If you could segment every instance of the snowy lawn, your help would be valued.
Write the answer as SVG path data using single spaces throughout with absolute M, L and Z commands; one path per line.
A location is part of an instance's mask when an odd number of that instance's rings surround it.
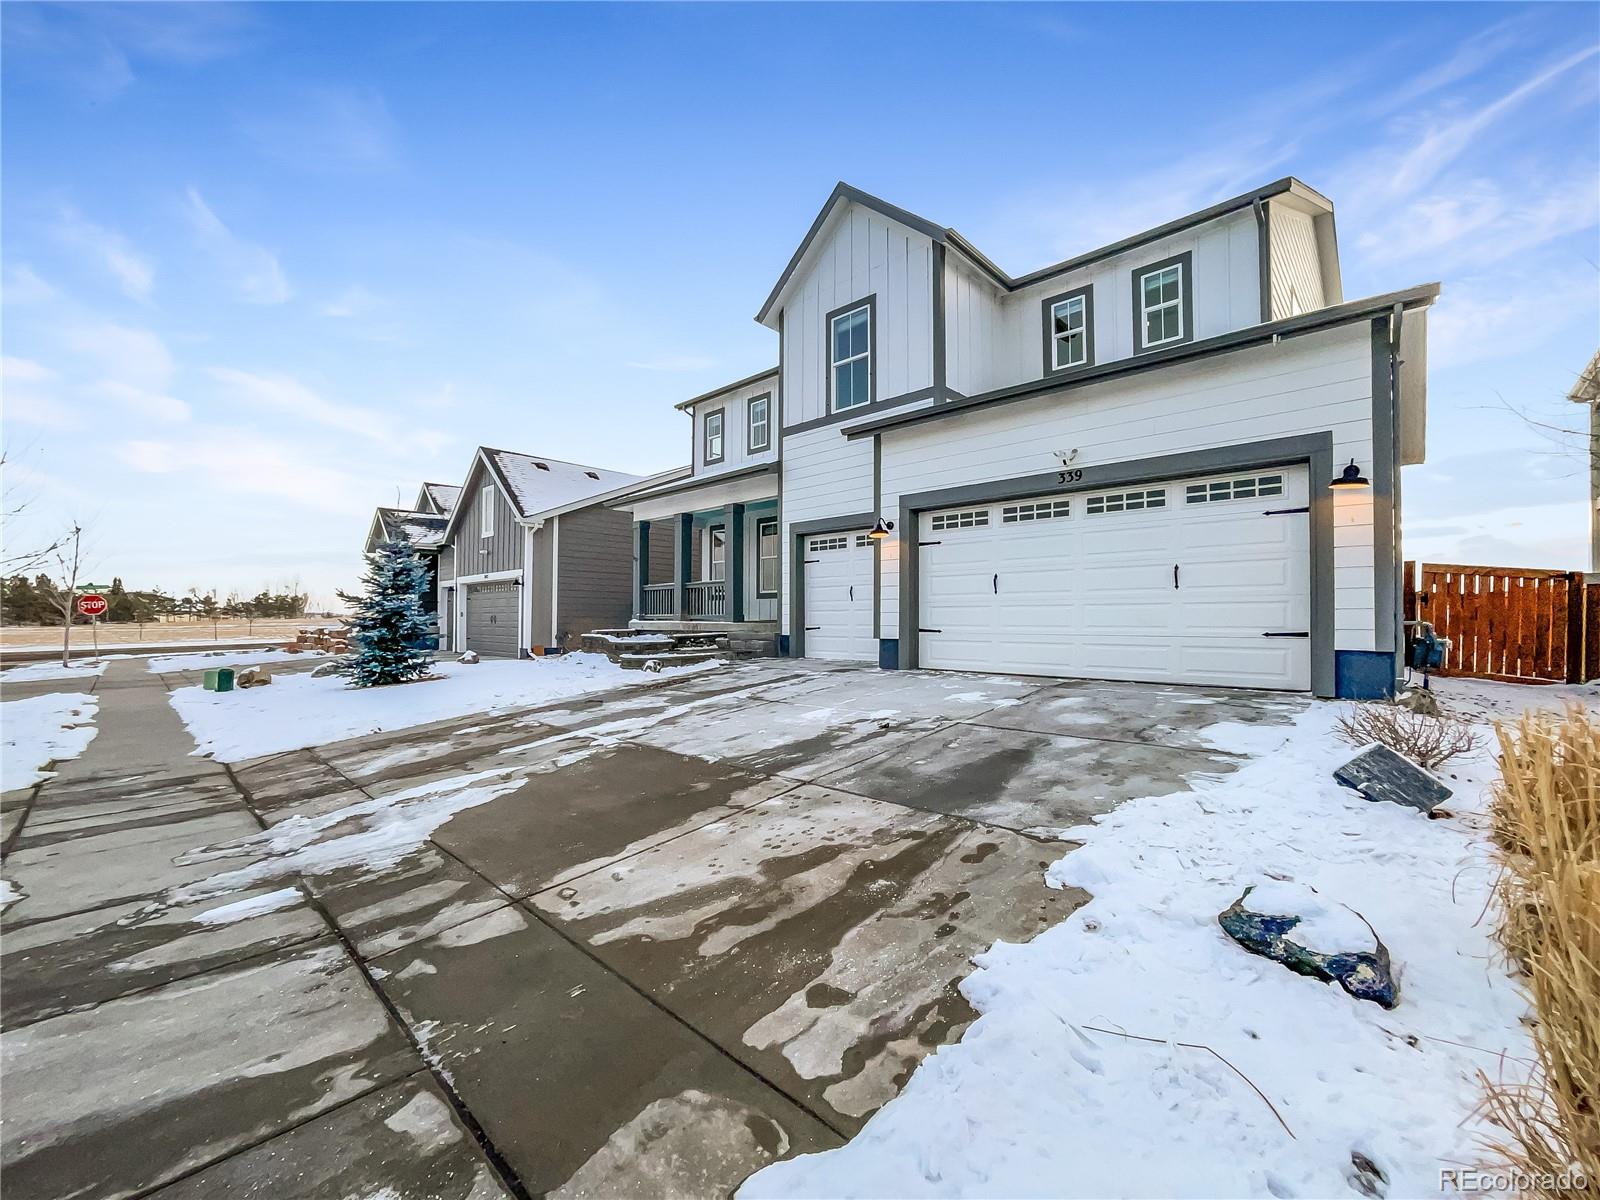
M 254 650 L 222 651 L 154 656 L 149 661 L 149 671 L 156 673 L 168 673 L 291 661 L 318 661 L 328 656 L 322 652 L 308 651 L 293 653 L 280 649 L 258 649 Z
M 107 656 L 99 659 L 72 660 L 69 666 L 63 666 L 58 660 L 23 665 L 7 669 L 0 673 L 0 687 L 10 683 L 54 680 L 61 679 L 87 679 L 101 675 L 109 664 L 109 658 L 118 656 Z
M 93 696 L 82 693 L 51 693 L 45 695 L 0 703 L 0 792 L 28 787 L 50 776 L 43 768 L 52 761 L 63 761 L 78 757 L 93 739 L 97 731 L 93 721 L 98 702 Z
M 223 693 L 208 692 L 198 685 L 174 690 L 169 698 L 198 745 L 197 754 L 230 762 L 463 716 L 556 702 L 575 695 L 685 675 L 719 666 L 714 662 L 669 669 L 656 674 L 623 670 L 601 655 L 571 654 L 558 657 L 522 660 L 487 660 L 471 666 L 445 661 L 435 667 L 440 679 L 365 689 L 350 688 L 341 676 L 312 677 L 309 673 L 279 676 L 268 686 Z
M 1479 1073 L 1525 1080 L 1534 1052 L 1522 1022 L 1530 1008 L 1496 956 L 1488 908 L 1495 871 L 1487 843 L 1486 787 L 1494 777 L 1491 742 L 1440 771 L 1455 794 L 1444 820 L 1365 799 L 1333 782 L 1330 772 L 1356 752 L 1332 733 L 1343 704 L 1315 703 L 1289 729 L 1219 725 L 1207 731 L 1218 748 L 1255 755 L 1243 769 L 1184 793 L 1133 801 L 1070 835 L 1084 844 L 1049 868 L 1051 882 L 1086 888 L 1092 901 L 1027 945 L 995 944 L 962 988 L 981 1015 L 960 1041 L 925 1060 L 902 1091 L 845 1147 L 772 1165 L 746 1182 L 740 1197 L 819 1196 L 1356 1196 L 1359 1162 L 1367 1159 L 1387 1177 L 1372 1195 L 1438 1195 L 1441 1169 L 1482 1164 Z M 1251 884 L 1313 887 L 1330 914 L 1360 913 L 1389 947 L 1400 984 L 1399 1006 L 1390 1012 L 1247 952 L 1224 936 L 1215 918 Z M 1596 691 L 1443 681 L 1440 695 L 1474 721 L 1596 695 Z

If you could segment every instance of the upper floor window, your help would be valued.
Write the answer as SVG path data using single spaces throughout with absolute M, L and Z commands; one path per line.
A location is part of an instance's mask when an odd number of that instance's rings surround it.
M 837 411 L 871 403 L 873 385 L 871 356 L 872 324 L 872 305 L 865 302 L 829 316 L 830 352 L 830 383 L 832 410 Z
M 750 452 L 766 451 L 771 446 L 770 393 L 749 399 L 747 407 L 747 445 Z
M 704 426 L 704 461 L 707 465 L 719 463 L 724 460 L 724 414 L 722 410 L 706 414 Z
M 1093 360 L 1092 287 L 1085 287 L 1075 291 L 1046 298 L 1043 302 L 1045 328 L 1044 369 L 1046 374 L 1092 365 Z
M 1193 337 L 1193 316 L 1191 278 L 1192 255 L 1186 252 L 1173 258 L 1133 271 L 1136 350 L 1145 350 L 1190 341 Z
M 486 538 L 494 535 L 494 490 L 493 485 L 485 485 L 480 492 L 479 508 L 480 516 L 480 536 Z

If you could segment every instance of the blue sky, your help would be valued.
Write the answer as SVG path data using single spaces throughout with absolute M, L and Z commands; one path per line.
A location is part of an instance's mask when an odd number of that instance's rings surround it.
M 1016 274 L 1293 173 L 1335 200 L 1347 298 L 1440 279 L 1446 296 L 1432 314 L 1429 463 L 1405 475 L 1407 553 L 1438 561 L 1581 568 L 1586 546 L 1583 463 L 1517 414 L 1573 424 L 1564 395 L 1600 340 L 1600 5 L 690 5 L 10 5 L 3 6 L 4 430 L 12 491 L 34 501 L 8 533 L 13 543 L 69 515 L 92 523 L 96 576 L 247 592 L 298 577 L 319 598 L 352 583 L 372 506 L 411 498 L 421 479 L 458 480 L 480 442 L 643 473 L 686 460 L 689 430 L 673 402 L 776 362 L 775 337 L 751 318 L 834 182 L 841 178 L 961 232 Z

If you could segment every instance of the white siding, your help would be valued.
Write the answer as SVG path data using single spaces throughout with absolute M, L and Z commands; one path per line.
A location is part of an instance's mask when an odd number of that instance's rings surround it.
M 661 497 L 630 502 L 629 506 L 634 520 L 665 520 L 678 513 L 697 512 L 721 507 L 731 503 L 750 503 L 776 497 L 778 490 L 778 479 L 771 472 L 727 481 L 719 482 L 714 474 L 706 476 L 704 485 L 691 489 L 673 492 Z
M 705 420 L 708 415 L 719 410 L 724 413 L 724 456 L 721 462 L 712 464 L 710 471 L 732 470 L 755 463 L 774 461 L 777 457 L 779 441 L 777 427 L 777 377 L 775 373 L 755 383 L 700 402 L 693 408 L 693 469 L 697 475 L 707 470 L 705 463 Z M 768 450 L 751 453 L 748 446 L 748 400 L 764 394 L 770 395 Z
M 1325 302 L 1321 267 L 1313 217 L 1279 202 L 1273 202 L 1268 205 L 1272 312 L 1273 319 L 1281 319 L 1323 307 Z
M 816 240 L 784 303 L 784 425 L 789 426 L 827 416 L 827 312 L 875 294 L 875 395 L 879 401 L 932 386 L 932 244 L 927 237 L 866 208 L 847 204 Z
M 1078 449 L 1077 465 L 1096 465 L 1311 432 L 1332 432 L 1336 464 L 1352 459 L 1369 468 L 1372 460 L 1369 330 L 1363 323 L 1259 348 L 1107 382 L 882 435 L 882 512 L 896 512 L 901 494 L 1042 473 L 1058 467 L 1052 451 Z M 1374 649 L 1372 493 L 1334 492 L 1336 649 Z M 898 637 L 898 540 L 916 532 L 900 529 L 882 545 L 881 636 Z M 870 441 L 850 443 L 868 454 L 860 479 L 871 488 Z M 845 452 L 808 445 L 808 456 L 842 460 Z M 835 512 L 865 511 L 853 495 L 832 506 Z M 806 519 L 791 509 L 786 480 L 784 521 Z M 829 477 L 825 486 L 842 492 L 846 479 Z
M 836 424 L 785 437 L 781 511 L 782 579 L 780 590 L 783 618 L 787 630 L 792 525 L 806 521 L 870 512 L 873 499 L 873 445 L 871 439 L 847 441 Z
M 1253 212 L 1246 210 L 1004 296 L 952 252 L 946 263 L 946 340 L 948 386 L 968 396 L 1042 377 L 1044 322 L 1041 305 L 1044 298 L 1093 285 L 1095 362 L 1103 363 L 1133 355 L 1132 272 L 1137 268 L 1187 251 L 1192 255 L 1194 338 L 1203 339 L 1260 323 L 1258 234 Z

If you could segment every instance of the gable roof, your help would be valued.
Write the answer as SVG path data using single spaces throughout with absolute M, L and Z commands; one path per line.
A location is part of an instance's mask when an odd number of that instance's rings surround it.
M 1600 404 L 1600 351 L 1597 351 L 1579 377 L 1568 397 L 1573 402 L 1593 405 Z
M 639 482 L 638 475 L 489 447 L 479 447 L 465 479 L 470 485 L 481 465 L 521 521 L 531 521 L 560 510 L 578 506 Z M 448 518 L 444 536 L 452 534 L 467 505 L 457 503 Z
M 955 249 L 1004 291 L 1014 291 L 1193 227 L 1276 196 L 1291 194 L 1304 205 L 1332 214 L 1332 202 L 1291 175 L 1151 229 L 1017 277 L 1010 276 L 954 229 L 939 225 L 841 181 L 836 185 L 755 318 L 765 325 L 776 303 L 838 205 L 851 203 L 861 205 L 924 234 L 937 244 Z
M 448 518 L 440 514 L 391 508 L 380 507 L 375 510 L 374 519 L 369 529 L 368 542 L 369 552 L 375 542 L 402 539 L 419 549 L 435 547 L 442 541 Z
M 462 490 L 461 486 L 424 482 L 418 501 L 425 499 L 432 505 L 434 511 L 446 517 L 453 511 Z
M 674 405 L 677 410 L 688 410 L 705 401 L 719 397 L 771 377 L 776 377 L 780 368 L 776 366 L 769 368 L 731 383 L 695 396 Z

